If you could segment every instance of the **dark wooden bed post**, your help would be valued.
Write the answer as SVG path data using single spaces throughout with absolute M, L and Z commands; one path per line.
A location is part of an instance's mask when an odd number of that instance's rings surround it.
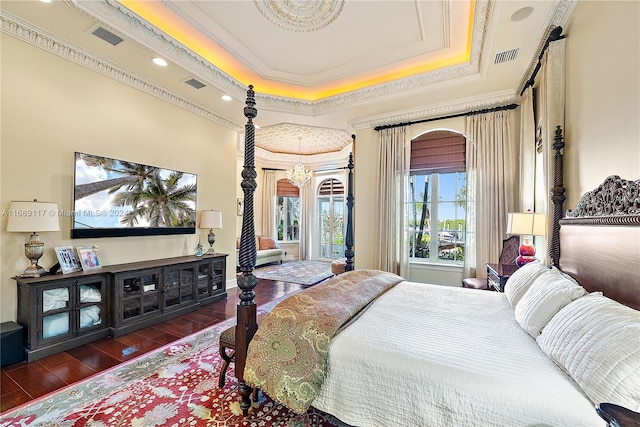
M 354 270 L 354 264 L 353 260 L 354 254 L 353 247 L 354 243 L 353 228 L 354 189 L 353 176 L 354 163 L 353 158 L 353 153 L 350 152 L 348 164 L 348 182 L 347 191 L 348 189 L 347 198 L 347 223 L 345 241 L 345 256 L 346 258 L 345 271 L 350 271 Z M 354 140 L 356 135 L 351 135 Z
M 552 147 L 555 151 L 554 162 L 554 184 L 551 193 L 551 200 L 553 203 L 553 210 L 552 229 L 549 244 L 549 253 L 552 263 L 555 267 L 559 267 L 560 253 L 560 240 L 559 236 L 560 222 L 563 216 L 563 204 L 566 199 L 565 194 L 565 188 L 563 182 L 563 157 L 562 150 L 565 145 L 563 138 L 562 130 L 561 126 L 557 126 L 555 133 L 554 141 Z
M 250 342 L 257 330 L 256 305 L 254 301 L 255 294 L 253 290 L 257 283 L 257 278 L 252 274 L 256 261 L 256 249 L 254 215 L 254 193 L 257 186 L 254 159 L 254 147 L 255 127 L 252 121 L 257 115 L 257 110 L 255 106 L 255 95 L 252 85 L 249 85 L 244 113 L 248 120 L 245 126 L 245 146 L 244 163 L 241 186 L 244 194 L 244 210 L 239 251 L 239 269 L 242 274 L 237 279 L 238 286 L 242 291 L 239 297 L 240 302 L 237 306 L 237 323 L 235 331 L 235 374 L 238 381 L 238 389 L 242 400 L 240 405 L 244 415 L 246 416 L 251 405 L 251 397 L 252 388 L 244 382 L 244 371 L 248 347 Z

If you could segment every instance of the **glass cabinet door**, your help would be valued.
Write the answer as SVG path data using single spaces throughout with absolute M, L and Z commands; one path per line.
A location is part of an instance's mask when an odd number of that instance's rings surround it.
M 38 304 L 42 307 L 41 316 L 38 322 L 41 334 L 38 334 L 43 341 L 52 339 L 65 337 L 71 334 L 73 330 L 72 325 L 72 310 L 73 284 L 53 285 L 49 288 L 45 288 L 38 294 L 41 298 L 41 304 Z
M 198 298 L 205 297 L 211 295 L 211 288 L 210 284 L 211 274 L 211 262 L 200 262 L 197 267 L 197 294 Z
M 194 298 L 195 269 L 193 265 L 185 267 L 165 269 L 164 271 L 163 292 L 164 308 L 168 308 L 179 305 L 186 302 L 192 301 Z
M 79 311 L 78 326 L 80 332 L 101 325 L 106 312 L 105 307 L 105 303 L 103 295 L 106 295 L 106 281 L 102 278 L 96 278 L 94 279 L 87 279 L 77 282 L 77 300 L 79 303 Z
M 120 315 L 120 319 L 125 320 L 131 319 L 156 311 L 160 310 L 160 270 L 141 272 L 135 274 L 119 276 L 116 281 L 116 285 L 121 293 L 122 303 Z

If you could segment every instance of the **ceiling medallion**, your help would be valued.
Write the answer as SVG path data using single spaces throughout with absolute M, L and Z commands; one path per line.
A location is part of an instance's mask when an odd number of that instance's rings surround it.
M 300 32 L 309 32 L 321 29 L 333 22 L 341 12 L 344 5 L 344 0 L 324 0 L 320 1 L 314 0 L 254 0 L 254 3 L 259 11 L 268 19 L 277 26 L 291 31 Z

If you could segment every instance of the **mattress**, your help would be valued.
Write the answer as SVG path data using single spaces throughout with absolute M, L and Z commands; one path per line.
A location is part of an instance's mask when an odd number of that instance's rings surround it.
M 597 415 L 594 406 L 574 382 L 541 351 L 536 342 L 516 322 L 512 308 L 502 293 L 473 290 L 409 282 L 402 282 L 379 298 L 362 316 L 333 339 L 330 346 L 326 379 L 313 405 L 351 425 L 380 427 L 393 426 L 606 426 L 605 422 Z

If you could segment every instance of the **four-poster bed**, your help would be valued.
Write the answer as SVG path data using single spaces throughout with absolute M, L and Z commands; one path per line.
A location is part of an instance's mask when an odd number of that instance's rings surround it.
M 253 200 L 255 177 L 253 162 L 253 119 L 256 113 L 252 89 L 250 85 L 244 114 L 248 117 L 242 187 L 246 198 L 240 249 L 240 289 L 236 333 L 236 376 L 245 416 L 251 405 L 252 384 L 299 414 L 311 405 L 355 426 L 407 425 L 606 425 L 594 408 L 602 395 L 638 411 L 640 407 L 640 390 L 635 382 L 640 376 L 640 346 L 630 333 L 640 332 L 640 273 L 632 267 L 640 257 L 640 183 L 609 177 L 600 187 L 584 196 L 577 208 L 561 220 L 564 191 L 562 180 L 562 133 L 558 128 L 553 146 L 556 151 L 553 195 L 554 210 L 550 252 L 554 267 L 523 267 L 521 276 L 535 274 L 566 290 L 560 305 L 548 283 L 528 277 L 517 279 L 531 289 L 515 299 L 514 293 L 474 292 L 463 289 L 409 282 L 394 274 L 360 269 L 336 277 L 297 294 L 279 304 L 257 328 L 253 295 L 256 280 L 252 273 L 254 257 Z M 347 265 L 353 269 L 353 187 L 352 180 L 353 158 L 349 159 Z M 579 347 L 584 354 L 574 354 L 553 339 L 558 335 L 566 342 L 588 330 Z M 589 316 L 559 323 L 584 303 Z M 601 325 L 612 322 L 614 329 L 598 334 Z M 609 373 L 624 379 L 610 387 Z M 566 335 L 577 324 L 582 330 Z M 620 367 L 620 357 L 632 363 Z M 541 326 L 537 324 L 541 315 L 547 316 Z M 622 332 L 621 343 L 612 338 Z M 587 359 L 592 364 L 586 367 L 580 365 Z M 592 315 L 596 324 L 587 323 Z M 609 410 L 605 404 L 598 412 Z

